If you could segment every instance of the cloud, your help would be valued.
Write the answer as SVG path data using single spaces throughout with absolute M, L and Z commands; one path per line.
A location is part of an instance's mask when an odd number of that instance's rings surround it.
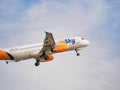
M 114 47 L 118 44 L 113 40 L 117 37 L 111 39 L 114 39 L 109 41 L 109 37 L 114 33 L 119 38 L 119 34 L 115 33 L 113 29 L 115 27 L 117 31 L 119 28 L 119 12 L 115 11 L 118 6 L 115 1 L 105 1 L 97 0 L 99 1 L 92 0 L 94 1 L 84 0 L 76 0 L 72 1 L 72 0 L 63 1 L 51 0 L 52 1 L 46 0 L 39 1 L 36 3 L 30 4 L 29 8 L 24 6 L 22 1 L 21 3 L 15 0 L 12 1 L 13 8 L 9 8 L 5 9 L 4 4 L 2 10 L 10 11 L 14 11 L 13 17 L 20 13 L 19 10 L 24 12 L 17 20 L 9 21 L 1 22 L 0 25 L 0 36 L 4 46 L 2 47 L 7 47 L 39 42 L 43 40 L 44 36 L 43 31 L 49 31 L 53 33 L 56 39 L 69 37 L 74 36 L 82 36 L 86 38 L 91 41 L 91 45 L 81 51 L 81 56 L 76 58 L 75 52 L 69 52 L 60 54 L 56 54 L 54 61 L 46 63 L 41 63 L 41 67 L 35 67 L 33 63 L 36 62 L 33 60 L 23 61 L 16 63 L 11 63 L 7 65 L 2 62 L 0 64 L 1 77 L 0 86 L 0 90 L 7 90 L 9 89 L 16 90 L 16 88 L 19 90 L 27 90 L 25 89 L 34 90 L 42 89 L 45 90 L 59 90 L 63 89 L 76 90 L 104 90 L 108 89 L 113 90 L 118 90 L 120 89 L 119 85 L 120 81 L 119 76 L 120 76 L 119 69 L 120 67 L 119 62 L 119 55 L 114 56 L 119 49 Z M 21 8 L 22 4 L 25 9 L 25 11 Z M 108 22 L 113 19 L 116 20 L 113 22 Z M 4 15 L 8 14 L 2 12 L 3 16 Z M 112 15 L 112 12 L 117 13 Z M 11 16 L 8 15 L 8 18 L 11 18 Z M 9 20 L 7 19 L 1 18 L 4 20 Z M 7 84 L 9 86 L 6 86 L 6 82 Z M 113 23 L 115 26 L 112 26 Z

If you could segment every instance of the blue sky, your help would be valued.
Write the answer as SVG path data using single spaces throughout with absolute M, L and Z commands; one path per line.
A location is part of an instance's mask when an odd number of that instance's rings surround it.
M 75 52 L 68 52 L 60 54 L 57 54 L 52 62 L 42 63 L 40 67 L 34 67 L 35 60 L 32 59 L 27 61 L 23 61 L 16 63 L 11 63 L 7 65 L 1 61 L 0 64 L 0 70 L 1 74 L 0 81 L 0 90 L 17 90 L 27 90 L 25 89 L 34 90 L 40 90 L 38 89 L 47 90 L 69 90 L 112 90 L 120 90 L 119 82 L 120 84 L 120 77 L 119 79 L 120 74 L 119 70 L 120 66 L 120 54 L 119 56 L 120 51 L 119 47 L 120 43 L 120 37 L 119 33 L 120 25 L 120 1 L 118 0 L 60 0 L 0 0 L 0 39 L 1 41 L 0 48 L 5 48 L 9 47 L 41 42 L 44 38 L 44 31 L 49 31 L 53 33 L 55 39 L 65 38 L 66 37 L 81 36 L 91 41 L 91 45 L 83 50 L 81 52 L 81 56 L 76 58 Z

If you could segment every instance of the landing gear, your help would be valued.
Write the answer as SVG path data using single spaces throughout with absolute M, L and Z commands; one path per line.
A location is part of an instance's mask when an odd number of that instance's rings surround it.
M 76 48 L 75 50 L 77 54 L 75 55 L 80 56 L 80 54 Z
M 78 56 L 80 56 L 80 53 L 75 54 Z
M 6 61 L 6 65 L 7 64 L 10 62 Z
M 40 62 L 38 61 L 36 61 L 35 66 L 39 66 L 40 64 Z

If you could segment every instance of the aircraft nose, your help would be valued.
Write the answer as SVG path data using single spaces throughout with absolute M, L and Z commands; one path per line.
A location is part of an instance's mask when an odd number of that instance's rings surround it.
M 86 45 L 87 47 L 90 43 L 90 41 L 86 40 L 84 42 L 85 47 Z
M 89 45 L 90 43 L 91 42 L 87 40 L 86 44 Z

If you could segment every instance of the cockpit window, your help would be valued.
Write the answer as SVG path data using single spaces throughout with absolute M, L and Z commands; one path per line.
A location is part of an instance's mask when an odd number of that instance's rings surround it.
M 84 40 L 86 38 L 81 38 L 81 40 Z

